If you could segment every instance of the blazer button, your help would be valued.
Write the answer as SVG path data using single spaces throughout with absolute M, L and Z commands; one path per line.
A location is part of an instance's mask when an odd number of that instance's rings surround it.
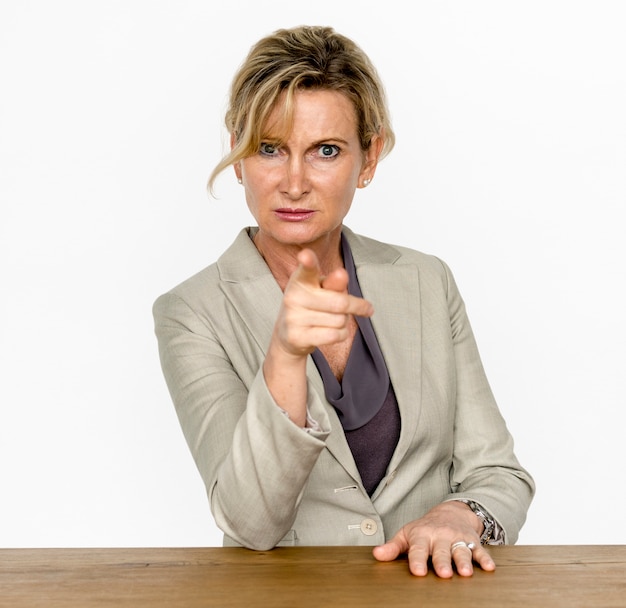
M 366 536 L 371 536 L 377 533 L 378 526 L 375 520 L 369 518 L 365 518 L 361 523 L 360 528 L 363 534 L 368 535 Z

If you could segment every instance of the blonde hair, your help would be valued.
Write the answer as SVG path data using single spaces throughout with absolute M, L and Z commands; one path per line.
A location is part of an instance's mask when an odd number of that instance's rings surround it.
M 258 152 L 268 118 L 283 94 L 283 134 L 286 138 L 290 130 L 293 112 L 293 97 L 298 90 L 307 89 L 333 90 L 345 94 L 355 108 L 360 145 L 364 151 L 368 149 L 374 136 L 379 136 L 385 141 L 380 159 L 387 155 L 394 146 L 395 138 L 391 125 L 384 88 L 376 70 L 369 58 L 356 43 L 327 26 L 300 26 L 289 29 L 281 29 L 257 42 L 252 48 L 233 79 L 225 119 L 226 128 L 235 141 L 231 150 L 216 166 L 208 179 L 208 189 L 212 193 L 215 180 L 222 171 L 241 160 Z

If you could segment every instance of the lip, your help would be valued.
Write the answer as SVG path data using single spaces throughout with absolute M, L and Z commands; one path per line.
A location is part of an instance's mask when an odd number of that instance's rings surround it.
M 281 219 L 285 221 L 291 222 L 295 222 L 304 221 L 311 218 L 315 213 L 315 211 L 308 209 L 294 208 L 279 208 L 274 211 L 275 215 Z

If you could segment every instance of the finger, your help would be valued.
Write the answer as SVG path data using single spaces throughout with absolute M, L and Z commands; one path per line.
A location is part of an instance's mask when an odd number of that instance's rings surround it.
M 346 270 L 342 268 L 338 268 L 323 278 L 321 284 L 323 288 L 339 292 L 343 292 L 347 291 L 349 280 L 348 274 Z
M 454 557 L 451 551 L 450 545 L 446 541 L 437 543 L 433 548 L 432 553 L 432 564 L 436 574 L 442 578 L 449 578 L 453 576 L 453 570 L 452 566 Z M 455 554 L 461 551 L 460 549 L 454 551 Z M 465 551 L 469 554 L 468 550 Z
M 325 290 L 329 290 L 343 293 L 347 290 L 348 284 L 348 275 L 345 269 L 341 268 L 334 271 L 322 279 L 322 286 Z M 348 306 L 345 312 L 354 315 L 368 317 L 373 315 L 373 306 L 369 303 L 365 299 L 350 295 L 348 297 Z
M 312 310 L 329 316 L 330 320 L 333 315 L 337 318 L 329 322 L 329 326 L 346 325 L 348 315 L 369 316 L 373 315 L 373 307 L 370 302 L 362 298 L 321 288 L 313 288 L 309 285 L 304 285 L 300 283 L 290 284 L 285 292 L 284 299 L 285 304 L 294 310 L 306 310 L 308 315 Z M 321 318 L 307 317 L 307 324 L 316 324 L 326 325 L 325 321 Z
M 316 304 L 312 302 L 309 305 L 320 310 L 325 310 L 333 313 L 369 317 L 373 315 L 373 306 L 365 299 L 347 294 L 348 276 L 345 269 L 337 269 L 328 276 L 323 278 L 317 257 L 311 249 L 304 249 L 297 254 L 299 265 L 290 278 L 290 284 L 297 283 L 308 289 L 322 287 L 324 291 L 318 293 L 323 299 Z
M 424 537 L 420 537 L 416 541 L 412 543 L 409 549 L 408 554 L 409 569 L 412 574 L 418 576 L 425 576 L 428 572 L 428 562 L 430 555 L 430 544 L 428 539 Z
M 454 563 L 458 574 L 462 576 L 472 576 L 473 572 L 473 552 L 466 544 L 456 547 L 452 547 L 449 552 L 452 560 Z
M 483 545 L 478 545 L 473 552 L 473 559 L 483 570 L 488 571 L 495 571 L 496 565 L 493 559 L 487 549 Z
M 373 305 L 368 301 L 364 299 L 353 296 L 348 296 L 348 307 L 347 312 L 352 315 L 364 317 L 370 317 L 373 315 L 374 311 Z
M 310 327 L 304 328 L 297 333 L 292 333 L 289 343 L 294 345 L 299 349 L 313 348 L 338 343 L 348 338 L 348 328 L 342 328 L 339 329 L 326 327 Z
M 318 310 L 310 306 L 302 313 L 303 317 L 299 322 L 299 328 L 305 330 L 317 329 L 324 330 L 335 331 L 339 332 L 345 330 L 347 333 L 348 325 L 348 315 L 341 313 L 333 313 L 322 310 Z M 347 337 L 347 335 L 342 337 Z
M 317 301 L 310 303 L 311 307 L 327 312 L 330 314 L 345 315 L 372 316 L 374 311 L 372 304 L 368 301 L 362 298 L 344 293 L 340 294 L 334 291 L 321 289 L 317 294 Z
M 400 542 L 395 539 L 392 539 L 382 545 L 374 547 L 372 551 L 375 558 L 379 561 L 393 561 L 407 548 L 403 548 Z
M 306 285 L 306 290 L 308 295 L 315 295 L 315 300 L 311 299 L 306 304 L 311 308 L 333 314 L 343 315 L 372 316 L 374 311 L 371 303 L 363 298 L 351 295 L 345 292 L 345 290 L 339 292 L 332 289 L 326 288 L 326 277 L 322 282 L 322 289 L 313 291 Z
M 304 249 L 298 252 L 297 258 L 299 265 L 292 275 L 290 281 L 296 282 L 313 287 L 321 287 L 322 276 L 317 255 L 310 249 Z

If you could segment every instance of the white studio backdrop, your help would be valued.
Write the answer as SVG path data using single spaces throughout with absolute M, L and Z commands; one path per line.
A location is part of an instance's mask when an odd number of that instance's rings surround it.
M 230 78 L 254 41 L 277 28 L 307 23 L 332 25 L 361 44 L 378 66 L 388 91 L 398 142 L 367 190 L 358 192 L 346 223 L 358 232 L 439 255 L 450 264 L 464 296 L 491 384 L 516 443 L 517 454 L 539 486 L 520 544 L 626 543 L 624 429 L 626 328 L 624 209 L 626 201 L 626 4 L 616 1 L 326 1 L 316 3 L 186 0 L 57 1 L 0 0 L 0 547 L 221 545 L 200 479 L 183 438 L 159 366 L 150 308 L 155 297 L 215 260 L 251 218 L 233 174 L 217 180 L 218 201 L 206 196 L 206 178 L 226 147 L 222 119 Z

